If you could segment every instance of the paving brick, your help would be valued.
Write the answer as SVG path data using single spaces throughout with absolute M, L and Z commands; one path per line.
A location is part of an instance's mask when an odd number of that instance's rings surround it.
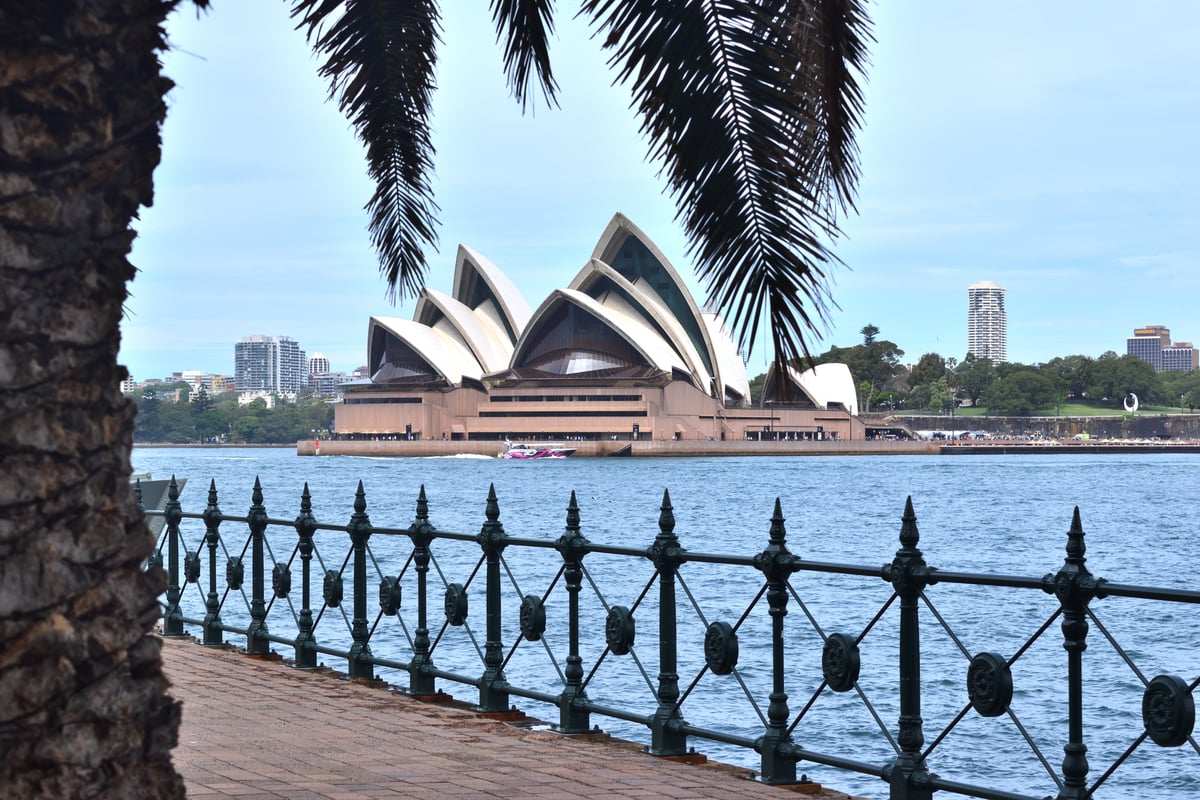
M 185 639 L 164 639 L 163 656 L 172 695 L 183 703 L 183 722 L 173 759 L 186 784 L 189 797 L 205 800 L 234 797 L 244 800 L 375 800 L 379 798 L 409 798 L 413 800 L 475 800 L 585 796 L 590 800 L 637 798 L 641 800 L 793 800 L 798 797 L 834 800 L 847 798 L 845 794 L 801 795 L 747 780 L 736 772 L 713 765 L 695 766 L 656 759 L 627 744 L 596 737 L 566 737 L 492 721 L 457 706 L 422 702 L 385 688 L 340 679 L 326 671 L 299 671 L 277 660 L 253 658 L 230 649 L 205 647 Z

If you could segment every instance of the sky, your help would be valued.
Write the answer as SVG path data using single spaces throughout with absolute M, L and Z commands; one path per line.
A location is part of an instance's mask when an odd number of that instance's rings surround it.
M 988 279 L 1007 288 L 1008 360 L 1032 364 L 1071 354 L 1122 353 L 1134 327 L 1165 324 L 1176 341 L 1200 340 L 1200 2 L 1167 0 L 1139 9 L 1117 0 L 979 0 L 889 0 L 869 5 L 875 38 L 866 82 L 857 207 L 832 248 L 845 265 L 832 270 L 830 319 L 809 341 L 812 352 L 858 344 L 868 323 L 901 348 L 907 364 L 930 352 L 961 359 L 966 353 L 967 286 Z M 246 335 L 289 336 L 345 373 L 365 363 L 369 316 L 412 316 L 414 300 L 392 305 L 370 244 L 364 207 L 371 194 L 362 147 L 334 103 L 302 33 L 294 30 L 283 0 L 214 0 L 212 11 L 200 17 L 185 3 L 167 21 L 172 49 L 162 59 L 173 82 L 153 206 L 142 210 L 131 260 L 140 270 L 127 301 L 120 358 L 137 381 L 191 369 L 232 375 L 234 343 Z M 557 110 L 540 103 L 525 116 L 506 88 L 486 0 L 446 0 L 433 120 L 440 247 L 429 255 L 429 287 L 450 292 L 457 244 L 470 245 L 508 274 L 533 308 L 577 274 L 614 213 L 623 212 L 657 244 L 703 303 L 685 238 L 629 103 L 572 3 L 561 3 L 552 58 L 561 93 Z M 751 377 L 765 371 L 769 354 L 760 349 L 746 363 Z

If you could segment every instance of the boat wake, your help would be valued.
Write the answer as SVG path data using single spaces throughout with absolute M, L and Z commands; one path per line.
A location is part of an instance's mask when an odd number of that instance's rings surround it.
M 421 458 L 436 460 L 453 459 L 485 460 L 489 461 L 494 460 L 493 457 L 481 454 L 465 453 L 434 456 L 425 456 Z

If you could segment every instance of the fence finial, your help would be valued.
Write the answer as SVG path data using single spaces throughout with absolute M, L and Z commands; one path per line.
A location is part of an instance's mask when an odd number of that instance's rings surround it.
M 771 545 L 784 545 L 786 541 L 785 517 L 783 516 L 780 498 L 776 496 L 773 513 L 771 519 L 771 525 L 769 533 L 769 540 Z
M 568 535 L 573 535 L 578 534 L 580 527 L 580 514 L 575 490 L 571 490 L 569 502 L 567 509 L 567 515 L 565 527 Z
M 423 523 L 428 521 L 428 502 L 424 484 L 421 484 L 417 501 L 415 517 L 417 521 Z
M 669 495 L 669 491 L 664 488 L 662 503 L 660 507 L 659 527 L 662 536 L 671 536 L 675 527 L 675 519 L 673 513 L 673 509 Z
M 916 548 L 919 542 L 919 531 L 917 525 L 917 519 L 913 507 L 911 495 L 906 498 L 906 502 L 902 518 L 902 525 L 899 536 L 899 539 L 903 549 L 910 550 Z
M 364 486 L 361 479 L 359 479 L 353 507 L 356 514 L 363 514 L 366 510 L 367 505 L 366 503 Z
M 1067 563 L 1082 565 L 1085 561 L 1086 546 L 1084 540 L 1085 535 L 1082 526 L 1079 508 L 1075 505 L 1071 524 L 1068 534 L 1068 539 L 1066 548 L 1067 556 Z
M 489 485 L 489 490 L 487 499 L 485 515 L 489 523 L 495 523 L 499 517 L 499 511 L 498 500 L 493 483 Z

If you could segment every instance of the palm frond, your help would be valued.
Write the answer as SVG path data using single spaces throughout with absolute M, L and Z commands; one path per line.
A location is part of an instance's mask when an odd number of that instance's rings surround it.
M 862 110 L 862 97 L 854 76 L 864 69 L 870 24 L 859 0 L 681 0 L 669 3 L 652 0 L 584 0 L 583 11 L 605 35 L 618 81 L 629 85 L 650 146 L 650 157 L 661 163 L 689 239 L 689 251 L 710 298 L 724 314 L 741 346 L 754 347 L 758 320 L 767 313 L 775 361 L 780 365 L 810 355 L 805 339 L 828 319 L 828 269 L 840 262 L 825 243 L 838 237 L 837 213 L 852 205 L 857 172 L 854 136 Z
M 369 232 L 392 298 L 415 296 L 422 287 L 427 269 L 425 246 L 436 246 L 437 206 L 432 196 L 431 179 L 435 151 L 430 136 L 431 95 L 436 83 L 434 72 L 440 35 L 440 21 L 436 1 L 421 0 L 294 0 L 292 13 L 317 52 L 326 59 L 319 73 L 330 80 L 330 95 L 349 118 L 367 149 L 368 171 L 377 188 L 366 207 L 370 213 Z
M 549 106 L 557 106 L 557 84 L 553 77 L 549 55 L 549 38 L 554 32 L 554 0 L 492 0 L 491 7 L 498 42 L 504 40 L 504 65 L 510 88 L 525 112 L 529 105 L 529 85 L 535 73 L 544 99 Z

